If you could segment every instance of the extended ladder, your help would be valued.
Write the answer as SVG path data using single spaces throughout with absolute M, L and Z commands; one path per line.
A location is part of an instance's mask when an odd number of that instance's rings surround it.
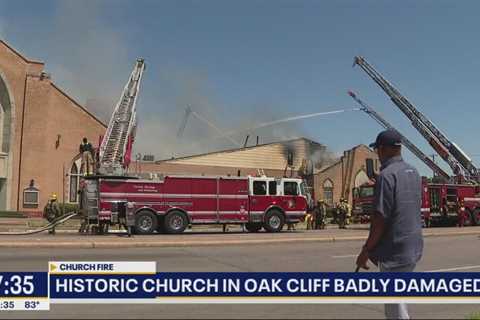
M 354 63 L 360 66 L 382 89 L 390 98 L 395 105 L 405 114 L 412 124 L 437 152 L 448 164 L 451 168 L 455 175 L 464 177 L 470 180 L 474 179 L 478 182 L 479 174 L 479 170 L 473 164 L 471 159 L 456 144 L 451 141 L 424 115 L 405 97 L 377 71 L 362 57 L 356 56 Z
M 124 88 L 121 96 L 113 112 L 105 135 L 100 146 L 99 157 L 99 166 L 98 173 L 105 175 L 123 175 L 130 159 L 131 147 L 134 139 L 136 123 L 136 104 L 139 88 L 143 73 L 145 69 L 145 64 L 143 59 L 137 59 L 136 63 L 128 81 Z
M 391 129 L 396 131 L 400 135 L 402 140 L 402 144 L 406 147 L 417 157 L 422 161 L 439 176 L 440 176 L 448 180 L 450 178 L 449 174 L 442 169 L 425 154 L 419 149 L 409 140 L 397 130 L 378 113 L 372 108 L 355 95 L 351 90 L 347 93 L 362 107 L 361 110 L 365 112 L 386 129 Z

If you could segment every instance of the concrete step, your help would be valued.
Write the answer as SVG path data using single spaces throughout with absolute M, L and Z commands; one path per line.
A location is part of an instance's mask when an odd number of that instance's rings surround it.
M 0 226 L 19 226 L 17 225 L 27 226 L 28 224 L 28 220 L 26 219 L 9 219 L 3 218 L 5 219 L 0 219 Z

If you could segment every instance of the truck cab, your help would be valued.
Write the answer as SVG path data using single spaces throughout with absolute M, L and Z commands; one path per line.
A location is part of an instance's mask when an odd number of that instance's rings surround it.
M 359 222 L 364 223 L 368 222 L 370 216 L 373 212 L 374 191 L 375 185 L 372 183 L 368 183 L 353 189 L 353 196 L 352 217 L 355 222 Z
M 280 179 L 268 177 L 249 177 L 249 191 L 250 201 L 249 205 L 250 211 L 250 221 L 255 222 L 261 222 L 267 220 L 266 225 L 273 214 L 275 217 L 274 222 L 275 228 L 281 229 L 284 223 L 297 223 L 302 219 L 306 213 L 308 202 L 308 196 L 305 184 L 302 179 L 290 178 L 282 178 Z
M 269 177 L 249 177 L 249 185 L 250 195 L 255 196 L 260 195 L 283 196 L 298 196 L 308 198 L 307 188 L 305 183 L 302 179 L 294 178 L 281 178 L 281 179 Z

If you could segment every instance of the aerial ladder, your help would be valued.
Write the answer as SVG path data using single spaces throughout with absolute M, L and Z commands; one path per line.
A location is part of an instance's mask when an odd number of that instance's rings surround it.
M 479 182 L 479 170 L 461 148 L 449 139 L 424 115 L 404 96 L 362 57 L 356 56 L 353 64 L 359 65 L 382 89 L 390 98 L 395 105 L 405 114 L 412 124 L 436 151 L 448 164 L 459 181 L 465 180 L 477 183 Z
M 192 112 L 192 110 L 190 106 L 187 106 L 185 110 L 185 113 L 179 128 L 177 132 L 177 138 L 181 138 L 182 137 L 186 127 L 187 123 L 189 117 Z
M 123 90 L 120 98 L 113 112 L 107 128 L 106 133 L 102 140 L 99 150 L 99 159 L 98 174 L 120 176 L 124 175 L 130 161 L 132 145 L 135 137 L 136 121 L 136 105 L 140 84 L 145 68 L 144 59 L 139 58 L 136 62 L 133 70 L 128 81 Z
M 378 113 L 371 107 L 364 102 L 353 92 L 349 90 L 348 94 L 361 106 L 361 110 L 368 114 L 371 117 L 378 123 L 386 129 L 395 130 L 400 136 L 402 140 L 402 144 L 413 154 L 418 158 L 433 171 L 436 175 L 448 180 L 446 181 L 450 180 L 450 175 L 441 168 L 431 159 L 419 149 L 409 140 L 388 122 Z
M 223 137 L 227 139 L 234 145 L 238 147 L 241 146 L 239 142 L 232 138 L 218 127 L 211 121 L 197 112 L 198 111 L 194 111 L 190 105 L 188 105 L 185 110 L 184 116 L 177 132 L 177 138 L 182 138 L 187 124 L 187 122 L 190 116 L 191 115 L 195 117 L 199 120 L 203 122 L 213 129 L 218 133 L 220 137 Z

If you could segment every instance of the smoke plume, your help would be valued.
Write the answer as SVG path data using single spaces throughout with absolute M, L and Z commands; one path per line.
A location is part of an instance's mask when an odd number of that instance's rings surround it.
M 287 112 L 291 106 L 280 106 L 267 101 L 259 101 L 254 105 L 239 105 L 234 101 L 228 101 L 219 97 L 207 75 L 193 69 L 173 64 L 155 53 L 137 51 L 146 40 L 128 35 L 106 23 L 108 13 L 99 1 L 58 1 L 51 19 L 47 21 L 35 21 L 39 28 L 35 33 L 27 32 L 20 27 L 21 22 L 9 21 L 7 15 L 0 20 L 0 36 L 6 33 L 29 49 L 25 55 L 44 61 L 48 72 L 52 74 L 53 81 L 102 120 L 107 123 L 124 86 L 129 76 L 137 57 L 144 55 L 147 67 L 141 87 L 137 108 L 138 126 L 134 149 L 135 153 L 156 155 L 156 159 L 175 157 L 238 147 L 232 141 L 238 141 L 242 146 L 247 134 L 251 136 L 249 145 L 256 144 L 256 135 L 260 136 L 260 143 L 293 139 L 306 135 L 306 129 L 301 121 L 284 122 L 274 123 L 278 120 L 297 115 Z M 182 137 L 176 137 L 187 104 L 207 122 L 191 115 Z M 221 135 L 220 132 L 235 132 L 227 137 Z M 40 19 L 25 15 L 24 19 Z
M 107 26 L 102 21 L 102 9 L 98 1 L 59 1 L 56 5 L 52 20 L 46 25 L 45 36 L 34 40 L 44 43 L 42 49 L 46 57 L 38 56 L 34 51 L 27 54 L 45 61 L 47 70 L 52 74 L 53 81 L 97 116 L 103 121 L 107 122 L 133 66 L 134 60 L 128 58 L 128 45 L 120 33 Z

